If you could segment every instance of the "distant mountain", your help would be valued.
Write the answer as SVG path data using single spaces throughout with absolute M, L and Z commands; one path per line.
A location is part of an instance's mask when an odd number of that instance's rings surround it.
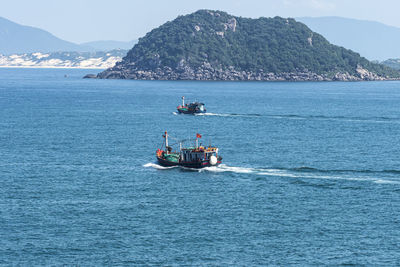
M 87 46 L 91 47 L 97 51 L 107 51 L 115 49 L 124 49 L 128 50 L 132 48 L 137 42 L 137 40 L 133 40 L 128 42 L 119 41 L 105 40 L 100 40 L 102 41 L 97 41 L 82 43 L 81 45 Z
M 42 53 L 38 52 L 32 53 L 14 54 L 6 56 L 0 55 L 0 67 L 47 68 L 92 68 L 105 69 L 113 66 L 125 56 L 128 50 L 113 50 L 106 52 L 60 52 Z
M 379 62 L 382 64 L 390 67 L 397 70 L 400 70 L 400 59 L 389 59 L 387 60 L 386 60 L 382 62 Z
M 92 48 L 76 44 L 60 39 L 48 32 L 34 27 L 20 25 L 4 18 L 0 17 L 0 54 L 26 53 L 39 52 L 71 51 L 90 51 Z
M 128 53 L 116 66 L 98 74 L 97 78 L 124 79 L 171 80 L 258 80 L 273 81 L 280 80 L 303 81 L 332 80 L 382 80 L 399 77 L 400 73 L 383 65 L 373 63 L 362 57 L 357 53 L 329 43 L 323 36 L 310 30 L 307 26 L 294 20 L 279 17 L 252 19 L 233 16 L 221 11 L 201 10 L 194 13 L 179 17 L 172 21 L 166 23 L 146 34 Z
M 116 41 L 108 40 L 96 41 L 79 44 L 72 43 L 61 39 L 44 30 L 37 28 L 18 24 L 4 18 L 0 17 L 0 54 L 7 55 L 13 54 L 43 52 L 47 53 L 64 51 L 81 52 L 108 51 L 117 49 L 128 50 L 132 48 L 137 42 L 137 40 L 133 40 L 128 42 Z
M 332 43 L 352 50 L 371 60 L 377 60 L 381 61 L 391 58 L 400 58 L 400 28 L 390 26 L 377 22 L 360 20 L 337 17 L 305 17 L 295 19 L 304 23 L 314 31 L 322 34 L 326 39 Z

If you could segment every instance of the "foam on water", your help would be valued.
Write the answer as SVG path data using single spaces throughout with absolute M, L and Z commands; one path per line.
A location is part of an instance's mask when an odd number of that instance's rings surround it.
M 311 173 L 303 173 L 294 171 L 279 169 L 272 169 L 241 167 L 233 167 L 222 164 L 219 166 L 207 167 L 202 169 L 201 171 L 217 172 L 229 172 L 241 174 L 251 174 L 265 176 L 285 177 L 290 178 L 297 178 L 320 179 L 340 180 L 357 181 L 363 181 L 372 182 L 380 184 L 400 184 L 400 181 L 395 181 L 386 179 L 370 177 L 355 177 L 344 175 L 340 176 L 336 175 L 322 175 L 317 172 L 315 174 Z
M 198 113 L 193 115 L 200 116 L 210 116 L 227 117 L 258 117 L 262 115 L 258 114 L 246 114 L 228 113 Z
M 155 163 L 150 163 L 152 162 L 148 163 L 147 163 L 143 165 L 143 167 L 150 168 L 150 167 L 155 169 L 164 170 L 175 168 L 178 166 L 165 167 Z
M 251 168 L 239 167 L 234 167 L 228 166 L 224 164 L 220 164 L 222 165 L 216 166 L 206 167 L 202 169 L 202 171 L 219 172 L 226 172 L 243 173 L 254 173 L 256 172 L 255 169 Z
M 382 179 L 378 179 L 372 182 L 375 182 L 373 183 L 382 184 L 400 184 L 400 182 L 399 181 L 387 180 Z
M 267 115 L 265 116 L 274 119 L 280 119 L 303 120 L 318 120 L 341 121 L 352 122 L 375 123 L 399 123 L 400 119 L 396 117 L 383 117 L 385 116 L 377 117 L 363 117 L 335 116 L 313 115 L 302 115 L 288 114 L 284 114 L 280 115 L 276 114 L 277 115 Z
M 346 174 L 340 175 L 327 175 L 326 173 L 322 174 L 318 171 L 309 171 L 305 173 L 300 171 L 293 171 L 297 168 L 286 169 L 288 170 L 281 169 L 267 168 L 258 168 L 244 167 L 230 166 L 223 164 L 216 166 L 206 167 L 201 169 L 197 169 L 182 167 L 175 166 L 169 167 L 165 167 L 155 163 L 147 163 L 142 166 L 147 168 L 151 167 L 160 170 L 166 170 L 174 168 L 179 168 L 182 170 L 200 172 L 208 172 L 221 173 L 228 172 L 240 174 L 250 174 L 264 176 L 295 178 L 318 179 L 337 180 L 358 181 L 367 182 L 371 182 L 379 184 L 400 184 L 400 181 L 396 181 L 388 179 L 377 178 L 371 177 L 356 177 L 345 175 Z
M 313 115 L 303 115 L 305 116 L 299 115 L 286 114 L 280 115 L 271 115 L 251 114 L 229 113 L 214 113 L 209 112 L 205 113 L 198 113 L 192 115 L 199 116 L 205 116 L 228 117 L 259 117 L 263 116 L 274 119 L 280 119 L 303 120 L 321 120 L 354 122 L 371 123 L 400 123 L 400 118 L 382 117 L 357 117 L 335 116 Z M 172 112 L 173 115 L 180 115 L 176 112 Z
M 269 168 L 259 168 L 243 167 L 229 166 L 225 164 L 220 164 L 222 165 L 216 166 L 207 167 L 200 169 L 196 169 L 183 167 L 179 167 L 180 169 L 188 171 L 203 172 L 208 172 L 221 173 L 228 172 L 240 174 L 250 174 L 264 176 L 295 178 L 319 179 L 336 180 L 359 181 L 367 182 L 371 182 L 379 184 L 400 184 L 400 181 L 397 181 L 386 179 L 370 177 L 356 177 L 345 175 L 328 175 L 324 174 L 322 175 L 315 171 L 315 175 L 311 172 L 304 173 L 287 169 L 288 170 Z M 178 166 L 166 167 L 160 165 L 155 163 L 147 163 L 142 166 L 147 168 L 151 167 L 155 169 L 162 170 L 166 170 L 174 168 L 178 168 Z

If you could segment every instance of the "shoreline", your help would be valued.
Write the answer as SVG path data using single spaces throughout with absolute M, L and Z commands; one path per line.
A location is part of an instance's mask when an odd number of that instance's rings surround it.
M 327 82 L 338 81 L 352 82 L 359 81 L 398 81 L 400 78 L 381 76 L 360 67 L 357 68 L 355 74 L 351 74 L 347 72 L 325 73 L 319 74 L 309 71 L 302 71 L 275 73 L 269 72 L 242 71 L 234 70 L 233 68 L 227 69 L 199 68 L 195 69 L 188 67 L 182 71 L 167 67 L 148 70 L 133 68 L 119 64 L 112 68 L 107 69 L 96 75 L 85 76 L 85 78 L 108 79 L 144 80 L 172 80 L 215 81 L 255 81 L 266 82 L 270 81 L 275 82 L 318 82 L 329 81 Z
M 143 81 L 184 81 L 188 82 L 192 81 L 194 82 L 198 81 L 205 82 L 279 82 L 315 82 L 319 83 L 328 82 L 375 82 L 384 81 L 388 82 L 393 81 L 400 81 L 400 79 L 392 78 L 387 79 L 365 80 L 360 79 L 348 80 L 332 80 L 324 79 L 326 80 L 314 79 L 308 79 L 304 80 L 300 79 L 299 80 L 287 79 L 260 80 L 246 80 L 214 79 L 216 80 L 210 79 L 197 80 L 195 79 L 167 79 L 163 78 L 159 79 L 143 78 L 145 77 L 137 78 L 108 78 L 101 78 L 94 74 L 97 77 L 81 77 L 84 78 L 106 80 L 120 80 Z M 104 71 L 108 70 L 107 68 L 93 67 L 82 67 L 60 66 L 1 66 L 0 64 L 0 69 L 62 69 L 89 70 Z

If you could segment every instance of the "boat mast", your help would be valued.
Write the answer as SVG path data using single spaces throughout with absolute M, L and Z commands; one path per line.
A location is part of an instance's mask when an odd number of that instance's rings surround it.
M 165 139 L 166 151 L 168 155 L 168 134 L 166 130 L 165 132 L 165 136 L 164 134 Z
M 185 97 L 183 95 L 182 98 L 182 107 L 184 107 L 185 106 L 184 101 Z
M 198 145 L 198 139 L 202 137 L 201 135 L 197 133 L 196 136 L 196 148 L 200 147 Z

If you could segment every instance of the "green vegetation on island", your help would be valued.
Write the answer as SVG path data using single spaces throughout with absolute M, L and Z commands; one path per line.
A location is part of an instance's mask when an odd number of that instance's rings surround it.
M 99 74 L 98 78 L 157 79 L 238 80 L 283 80 L 287 79 L 298 80 L 379 80 L 400 77 L 399 72 L 380 64 L 373 63 L 350 50 L 330 44 L 323 36 L 310 30 L 307 26 L 292 19 L 286 19 L 281 17 L 252 19 L 232 16 L 224 12 L 218 11 L 201 10 L 185 16 L 181 16 L 149 32 L 131 49 L 123 60 L 114 67 Z

